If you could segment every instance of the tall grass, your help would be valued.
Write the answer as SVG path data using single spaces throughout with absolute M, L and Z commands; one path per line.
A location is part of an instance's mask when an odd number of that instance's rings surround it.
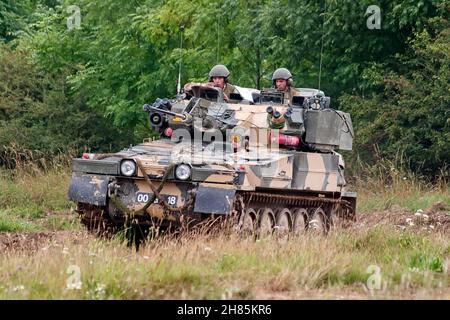
M 158 238 L 136 253 L 117 241 L 103 242 L 77 236 L 77 242 L 70 238 L 46 243 L 34 252 L 16 250 L 8 251 L 0 257 L 0 298 L 39 299 L 71 298 L 82 299 L 242 299 L 277 297 L 282 298 L 296 298 L 308 293 L 308 298 L 321 297 L 320 292 L 326 290 L 331 298 L 351 294 L 363 298 L 374 296 L 381 298 L 399 297 L 410 298 L 449 298 L 450 278 L 448 272 L 448 239 L 440 235 L 423 237 L 386 228 L 377 228 L 370 230 L 356 230 L 333 233 L 327 237 L 305 236 L 281 242 L 273 238 L 262 241 L 243 241 L 237 237 L 190 235 L 177 238 Z M 367 269 L 372 265 L 378 266 L 382 285 L 373 291 L 364 288 L 371 274 Z M 80 270 L 80 283 L 73 277 L 75 270 Z M 70 289 L 75 282 L 79 284 L 79 289 Z
M 65 195 L 68 187 L 70 166 L 72 157 L 72 153 L 60 153 L 49 159 L 43 154 L 37 151 L 18 149 L 14 144 L 10 146 L 3 146 L 2 155 L 1 159 L 4 164 L 3 170 L 0 166 L 0 208 L 20 208 L 47 209 L 60 208 L 64 207 L 67 203 Z
M 60 154 L 49 160 L 38 156 L 38 153 L 29 151 L 18 151 L 12 147 L 6 149 L 9 156 L 7 164 L 10 168 L 0 168 L 0 231 L 34 231 L 42 229 L 34 223 L 34 219 L 44 218 L 48 212 L 67 212 L 71 207 L 71 203 L 67 200 L 67 195 L 70 178 L 70 154 Z
M 2 190 L 0 194 L 0 208 L 12 210 L 15 209 L 23 209 L 28 212 L 34 211 L 53 210 L 58 210 L 68 208 L 67 192 L 70 181 L 70 170 L 67 168 L 58 168 L 46 172 L 42 171 L 37 171 L 30 173 L 22 172 L 18 174 L 17 171 L 12 177 L 10 174 L 0 171 L 0 189 Z
M 11 145 L 0 147 L 0 164 L 4 169 L 8 169 L 12 173 L 29 173 L 47 171 L 54 170 L 58 168 L 68 168 L 75 153 L 75 151 L 65 151 L 55 152 L 51 154 L 45 153 L 38 150 L 31 150 L 22 148 L 14 143 L 9 144 Z
M 359 161 L 353 169 L 356 175 L 351 180 L 350 189 L 354 188 L 358 193 L 358 212 L 368 212 L 387 209 L 394 205 L 413 211 L 428 208 L 437 203 L 442 203 L 450 206 L 450 193 L 449 172 L 443 167 L 440 176 L 433 180 L 431 178 L 420 175 L 411 171 L 405 160 L 399 158 L 393 161 L 387 160 L 379 160 L 375 165 L 369 165 Z

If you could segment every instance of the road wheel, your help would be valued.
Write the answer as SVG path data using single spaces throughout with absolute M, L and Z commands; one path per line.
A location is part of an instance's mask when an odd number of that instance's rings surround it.
M 326 234 L 327 230 L 326 223 L 326 216 L 324 210 L 321 208 L 315 208 L 311 209 L 310 214 L 308 220 L 308 230 L 318 234 Z
M 274 224 L 274 212 L 269 208 L 264 208 L 259 210 L 258 228 L 258 232 L 259 238 L 265 238 L 271 236 L 273 232 Z
M 274 231 L 275 235 L 281 239 L 287 239 L 289 235 L 291 228 L 292 223 L 290 222 L 292 221 L 291 216 L 291 212 L 288 208 L 284 208 L 284 209 L 279 210 L 276 216 L 276 221 Z
M 305 234 L 307 226 L 307 223 L 306 223 L 308 215 L 308 211 L 304 208 L 298 208 L 293 211 L 293 225 L 292 230 L 294 235 L 298 236 L 299 235 Z
M 247 208 L 241 215 L 239 219 L 238 226 L 238 234 L 245 238 L 250 237 L 252 237 L 255 233 L 255 222 L 257 214 L 255 210 L 252 208 Z

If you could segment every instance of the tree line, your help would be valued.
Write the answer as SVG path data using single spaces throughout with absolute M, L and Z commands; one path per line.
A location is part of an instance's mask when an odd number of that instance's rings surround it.
M 70 150 L 111 151 L 139 142 L 151 134 L 142 105 L 161 97 L 173 97 L 176 92 L 178 73 L 181 59 L 182 82 L 206 80 L 209 69 L 216 63 L 226 64 L 231 72 L 230 82 L 246 87 L 270 87 L 272 72 L 279 67 L 287 67 L 293 74 L 296 87 L 322 88 L 332 99 L 332 106 L 351 113 L 356 133 L 355 151 L 345 155 L 350 164 L 358 159 L 372 164 L 381 159 L 394 159 L 400 152 L 406 157 L 412 170 L 432 177 L 441 172 L 450 161 L 450 53 L 449 0 L 402 1 L 300 0 L 195 0 L 107 0 L 99 1 L 77 0 L 3 0 L 0 4 L 0 147 L 0 157 L 4 163 L 11 147 L 21 150 L 38 150 L 45 157 Z M 372 14 L 366 9 L 375 3 L 380 9 L 380 28 L 369 28 L 368 21 Z M 79 25 L 73 26 L 75 9 L 79 8 Z

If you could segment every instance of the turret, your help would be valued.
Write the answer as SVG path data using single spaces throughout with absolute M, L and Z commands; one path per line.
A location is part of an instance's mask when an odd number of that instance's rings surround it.
M 195 131 L 203 132 L 214 130 L 220 131 L 226 140 L 226 130 L 232 130 L 238 132 L 244 132 L 240 140 L 259 134 L 263 131 L 269 134 L 268 144 L 272 142 L 271 138 L 275 137 L 281 148 L 300 151 L 307 151 L 328 152 L 339 149 L 344 150 L 351 150 L 354 134 L 350 114 L 330 108 L 330 99 L 321 90 L 307 89 L 299 89 L 300 94 L 291 98 L 290 104 L 285 104 L 284 94 L 274 89 L 264 90 L 258 93 L 252 93 L 251 98 L 243 99 L 242 95 L 236 94 L 227 101 L 223 101 L 223 95 L 220 89 L 205 84 L 189 84 L 184 96 L 171 101 L 167 99 L 158 99 L 151 105 L 145 104 L 143 109 L 149 113 L 149 118 L 152 128 L 163 136 L 170 138 L 176 129 L 184 129 L 190 132 L 192 138 L 196 137 Z M 245 97 L 249 96 L 247 91 Z

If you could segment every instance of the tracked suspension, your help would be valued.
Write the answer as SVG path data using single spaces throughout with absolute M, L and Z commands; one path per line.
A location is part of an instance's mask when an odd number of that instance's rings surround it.
M 271 206 L 309 208 L 317 208 L 321 207 L 330 210 L 338 211 L 338 212 L 343 218 L 352 220 L 354 217 L 354 209 L 349 201 L 339 198 L 316 197 L 303 195 L 293 195 L 275 194 L 267 192 L 249 192 L 242 194 L 244 203 L 248 206 Z
M 244 200 L 245 202 L 267 204 L 279 204 L 295 206 L 307 207 L 311 207 L 318 206 L 326 204 L 333 204 L 333 205 L 346 203 L 347 201 L 341 199 L 325 198 L 321 198 L 308 196 L 296 195 L 285 195 L 269 193 L 259 192 L 252 192 L 243 194 Z

